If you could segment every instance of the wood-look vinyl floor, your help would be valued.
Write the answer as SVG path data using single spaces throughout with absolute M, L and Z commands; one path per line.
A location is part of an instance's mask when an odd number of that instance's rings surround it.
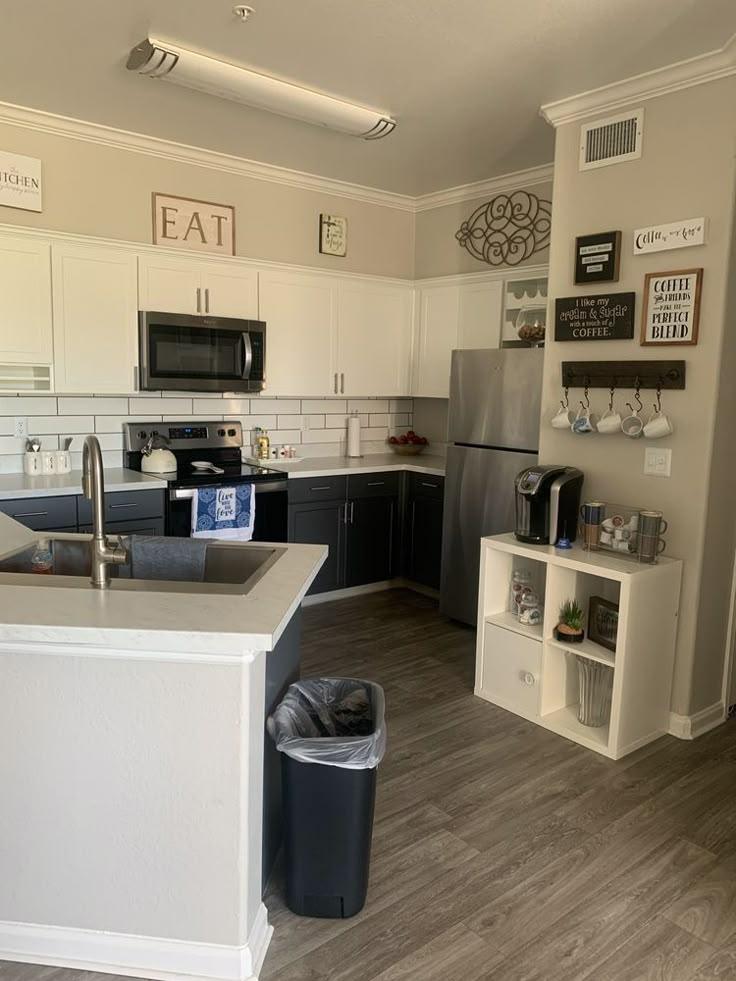
M 370 889 L 365 910 L 346 921 L 298 918 L 284 908 L 277 874 L 266 898 L 275 933 L 261 976 L 264 981 L 641 981 L 736 981 L 736 722 L 730 722 L 693 743 L 667 737 L 618 762 L 610 761 L 473 697 L 474 633 L 440 617 L 431 599 L 402 589 L 309 608 L 305 612 L 304 675 L 362 676 L 382 683 L 387 695 L 389 747 L 379 777 Z M 110 975 L 0 963 L 0 981 L 110 981 Z

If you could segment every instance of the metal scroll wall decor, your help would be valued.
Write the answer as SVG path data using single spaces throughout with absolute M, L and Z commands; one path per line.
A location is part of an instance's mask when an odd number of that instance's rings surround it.
M 518 264 L 549 245 L 551 225 L 551 201 L 543 200 L 531 193 L 524 191 L 516 191 L 510 195 L 499 194 L 488 202 L 479 206 L 461 225 L 455 236 L 459 244 L 475 258 L 493 266 Z

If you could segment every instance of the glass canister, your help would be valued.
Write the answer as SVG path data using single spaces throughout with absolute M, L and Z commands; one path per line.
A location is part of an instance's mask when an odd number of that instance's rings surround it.
M 511 612 L 518 616 L 519 612 L 519 608 L 525 589 L 527 592 L 531 591 L 532 575 L 528 570 L 519 569 L 513 571 L 510 584 L 510 601 L 509 608 Z
M 520 623 L 532 626 L 541 623 L 542 617 L 542 609 L 540 599 L 534 591 L 530 589 L 522 596 L 519 606 L 518 618 Z

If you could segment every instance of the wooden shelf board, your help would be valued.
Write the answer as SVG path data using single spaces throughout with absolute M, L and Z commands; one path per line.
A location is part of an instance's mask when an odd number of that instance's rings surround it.
M 510 631 L 533 639 L 541 642 L 543 638 L 543 628 L 541 623 L 537 625 L 531 625 L 521 624 L 513 613 L 508 611 L 497 614 L 493 614 L 484 618 L 487 624 L 501 627 Z
M 560 642 L 553 638 L 548 638 L 546 642 L 549 646 L 566 653 L 579 654 L 591 660 L 608 665 L 613 668 L 615 665 L 615 657 L 614 653 L 593 642 L 586 639 L 580 644 Z
M 591 749 L 608 753 L 609 735 L 609 724 L 598 728 L 586 726 L 579 722 L 577 716 L 578 706 L 574 704 L 542 716 L 540 720 L 545 727 Z

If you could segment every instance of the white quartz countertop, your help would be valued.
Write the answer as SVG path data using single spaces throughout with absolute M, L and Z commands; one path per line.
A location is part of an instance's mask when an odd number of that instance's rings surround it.
M 9 500 L 38 497 L 78 495 L 82 493 L 81 487 L 82 471 L 73 471 L 66 475 L 29 476 L 22 474 L 8 474 L 0 475 L 0 500 Z M 166 481 L 150 475 L 122 468 L 105 469 L 105 492 L 163 489 L 168 486 Z
M 130 582 L 114 579 L 107 590 L 94 589 L 88 579 L 69 576 L 28 576 L 35 581 L 28 585 L 7 581 L 16 578 L 0 573 L 0 652 L 19 648 L 44 653 L 80 656 L 103 656 L 227 663 L 273 649 L 328 554 L 326 545 L 250 543 L 235 547 L 283 549 L 282 554 L 245 595 L 165 591 L 158 582 L 156 592 L 130 586 Z M 49 533 L 34 534 L 7 516 L 0 514 L 0 560 L 26 548 Z M 52 537 L 90 540 L 90 535 L 60 535 Z
M 407 471 L 436 476 L 444 476 L 446 472 L 446 462 L 444 457 L 438 455 L 422 454 L 414 456 L 402 456 L 391 452 L 378 454 L 369 454 L 359 458 L 335 457 L 313 458 L 293 461 L 281 460 L 260 461 L 263 465 L 275 470 L 281 470 L 288 473 L 290 477 L 306 477 L 311 478 L 323 476 L 371 473 L 379 471 Z

